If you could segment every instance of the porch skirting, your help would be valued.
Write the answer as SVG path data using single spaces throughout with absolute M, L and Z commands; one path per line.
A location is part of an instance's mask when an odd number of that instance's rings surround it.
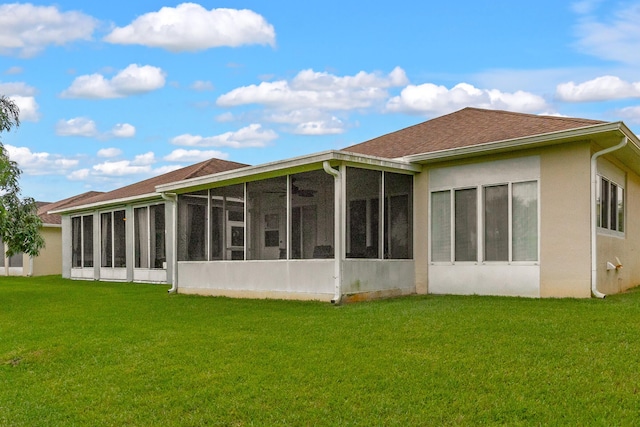
M 335 288 L 334 267 L 335 260 L 330 259 L 246 261 L 178 262 L 178 293 L 251 298 L 268 298 L 331 301 L 334 297 Z M 342 294 L 346 297 L 346 301 L 354 301 L 415 293 L 414 260 L 346 260 L 341 262 L 342 280 Z

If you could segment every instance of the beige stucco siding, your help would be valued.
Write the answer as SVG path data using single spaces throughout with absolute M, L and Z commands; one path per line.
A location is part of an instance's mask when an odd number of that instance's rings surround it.
M 619 164 L 612 167 L 618 168 L 619 176 L 607 176 L 611 179 L 621 182 L 620 174 L 625 182 L 621 183 L 625 186 L 625 231 L 623 235 L 616 235 L 600 229 L 597 234 L 597 287 L 600 292 L 607 294 L 620 292 L 640 284 L 640 221 L 636 213 L 640 211 L 640 177 Z M 623 268 L 607 270 L 607 261 L 617 265 L 617 257 L 620 261 Z M 603 162 L 599 162 L 599 171 L 605 174 L 608 172 L 600 170 Z
M 540 207 L 540 297 L 590 297 L 590 271 L 591 267 L 590 248 L 590 146 L 587 142 L 547 148 L 541 152 Z
M 429 239 L 428 219 L 429 199 L 428 174 L 426 167 L 424 172 L 415 175 L 414 180 L 414 247 L 415 273 L 415 286 L 417 294 L 424 294 L 428 293 L 428 271 L 429 259 L 428 255 Z
M 41 232 L 42 236 L 45 240 L 45 246 L 41 251 L 38 257 L 34 258 L 33 265 L 33 276 L 61 274 L 62 268 L 62 250 L 61 227 L 42 227 Z M 25 274 L 28 269 L 29 256 L 25 256 L 24 265 Z

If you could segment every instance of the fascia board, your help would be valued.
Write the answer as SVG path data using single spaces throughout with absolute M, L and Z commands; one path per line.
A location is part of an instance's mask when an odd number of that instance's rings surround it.
M 239 181 L 237 182 L 252 181 L 273 176 L 279 176 L 285 173 L 296 173 L 315 169 L 325 161 L 349 164 L 416 173 L 422 170 L 421 165 L 412 164 L 402 160 L 388 159 L 333 150 L 310 155 L 293 158 L 254 166 L 250 166 L 201 177 L 193 178 L 177 182 L 158 185 L 155 190 L 159 193 L 192 191 L 217 183 Z
M 586 137 L 598 134 L 617 131 L 623 134 L 623 126 L 627 129 L 622 122 L 613 122 L 564 131 L 554 132 L 525 137 L 480 144 L 471 146 L 437 151 L 407 156 L 401 159 L 409 162 L 424 163 L 430 161 L 435 161 L 476 156 L 477 155 L 509 151 L 517 149 L 533 148 L 556 144 Z
M 46 212 L 49 214 L 66 214 L 83 211 L 101 209 L 105 209 L 111 207 L 132 204 L 132 203 L 149 201 L 155 199 L 159 199 L 162 197 L 157 193 L 149 193 L 141 195 L 133 196 L 122 198 L 109 200 L 83 205 L 79 205 L 67 208 L 58 209 Z

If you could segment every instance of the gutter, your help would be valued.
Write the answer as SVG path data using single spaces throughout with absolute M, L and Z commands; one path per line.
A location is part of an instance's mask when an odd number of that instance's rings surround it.
M 606 294 L 602 293 L 597 290 L 597 217 L 596 195 L 597 177 L 597 159 L 603 155 L 613 152 L 626 146 L 628 142 L 627 136 L 623 136 L 621 142 L 614 146 L 604 149 L 593 154 L 591 158 L 591 235 L 591 292 L 594 297 L 599 298 L 605 298 Z
M 169 294 L 173 293 L 177 293 L 178 288 L 177 259 L 177 195 L 174 193 L 161 193 L 162 199 L 167 201 L 171 203 L 173 208 L 172 235 L 172 269 L 172 287 L 168 291 Z
M 342 197 L 342 175 L 340 171 L 332 168 L 329 161 L 323 161 L 323 168 L 326 173 L 334 177 L 334 244 L 335 248 L 334 253 L 334 296 L 330 303 L 338 305 L 342 300 L 341 279 L 342 241 L 342 205 L 341 201 Z

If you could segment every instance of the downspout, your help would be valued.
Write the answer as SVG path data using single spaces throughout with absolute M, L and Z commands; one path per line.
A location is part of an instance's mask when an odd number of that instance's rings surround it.
M 334 304 L 340 304 L 342 296 L 341 285 L 342 236 L 342 217 L 341 213 L 342 211 L 341 194 L 342 190 L 341 179 L 341 175 L 340 171 L 332 168 L 329 161 L 323 161 L 323 168 L 326 173 L 334 177 L 334 244 L 335 248 L 334 253 L 334 298 L 330 301 Z
M 599 298 L 605 298 L 606 294 L 601 293 L 597 289 L 597 213 L 596 197 L 597 175 L 597 159 L 601 156 L 612 152 L 622 148 L 627 145 L 628 139 L 625 135 L 620 143 L 614 146 L 604 149 L 593 154 L 591 158 L 591 235 L 591 292 L 594 297 Z
M 172 235 L 172 287 L 168 291 L 168 293 L 176 293 L 178 289 L 177 259 L 177 242 L 178 238 L 177 233 L 177 195 L 174 193 L 161 193 L 162 198 L 167 201 L 171 203 L 173 208 Z

